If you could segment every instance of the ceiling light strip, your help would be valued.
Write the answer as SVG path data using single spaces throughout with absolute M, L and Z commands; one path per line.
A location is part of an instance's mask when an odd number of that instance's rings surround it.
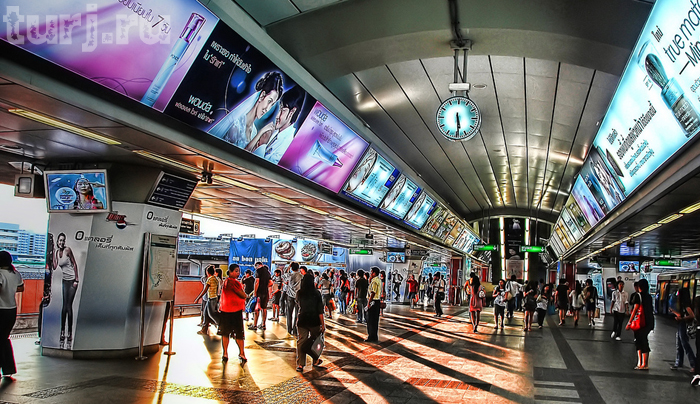
M 315 208 L 311 206 L 304 205 L 300 205 L 300 207 L 307 210 L 324 216 L 329 215 L 329 213 L 323 210 Z
M 679 213 L 684 214 L 690 213 L 700 209 L 700 202 L 697 203 L 687 207 L 679 212 Z
M 673 214 L 663 219 L 658 222 L 660 224 L 666 224 L 671 222 L 683 216 L 682 214 Z
M 662 226 L 661 224 L 657 223 L 650 225 L 646 227 L 641 230 L 643 232 L 648 232 L 653 230 Z
M 143 157 L 162 163 L 184 170 L 195 173 L 199 173 L 200 169 L 170 158 L 145 150 L 134 150 L 133 152 Z
M 122 143 L 103 135 L 77 126 L 51 117 L 27 110 L 16 108 L 11 108 L 7 110 L 9 112 L 43 124 L 75 134 L 86 138 L 110 145 L 119 145 Z
M 290 199 L 273 193 L 267 192 L 261 192 L 261 194 L 273 199 L 292 205 L 300 205 L 299 202 Z
M 215 174 L 212 178 L 213 181 L 221 182 L 222 183 L 251 191 L 257 191 L 260 189 L 255 187 L 239 181 L 231 179 L 227 177 Z

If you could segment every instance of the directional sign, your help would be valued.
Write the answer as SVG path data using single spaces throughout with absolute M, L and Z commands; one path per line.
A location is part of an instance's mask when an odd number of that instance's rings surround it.
M 523 245 L 521 246 L 520 247 L 520 252 L 537 253 L 541 253 L 545 251 L 545 248 L 542 246 L 531 246 Z
M 498 246 L 494 245 L 478 244 L 474 244 L 473 247 L 473 251 L 496 251 Z
M 681 261 L 676 259 L 667 259 L 665 260 L 655 260 L 654 263 L 655 266 L 663 266 L 680 267 L 681 265 Z
M 373 250 L 371 249 L 349 249 L 349 254 L 358 255 L 373 255 Z

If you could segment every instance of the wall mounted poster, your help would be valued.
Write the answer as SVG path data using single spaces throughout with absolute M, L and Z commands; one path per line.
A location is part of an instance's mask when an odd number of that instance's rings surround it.
M 144 0 L 137 2 L 122 0 L 102 0 L 74 1 L 58 0 L 49 2 L 35 1 L 0 1 L 7 20 L 7 28 L 0 38 L 85 77 L 95 82 L 162 111 L 187 71 L 212 30 L 219 20 L 215 15 L 195 0 Z
M 364 203 L 372 207 L 377 207 L 399 176 L 399 171 L 373 148 L 370 148 L 357 166 L 344 187 L 342 193 L 354 199 Z
M 238 264 L 243 274 L 246 270 L 250 270 L 255 274 L 254 262 L 260 262 L 270 267 L 271 263 L 271 247 L 272 242 L 264 239 L 244 239 L 239 241 L 238 239 L 232 239 L 230 243 L 229 264 Z

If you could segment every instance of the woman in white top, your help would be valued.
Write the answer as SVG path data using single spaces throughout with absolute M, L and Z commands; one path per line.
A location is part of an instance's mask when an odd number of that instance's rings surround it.
M 17 307 L 15 297 L 15 293 L 24 292 L 24 285 L 20 274 L 17 272 L 12 264 L 12 258 L 9 252 L 5 251 L 0 251 L 0 367 L 3 378 L 9 378 L 16 373 L 16 366 L 11 342 L 9 338 L 17 316 Z
M 70 247 L 66 247 L 66 235 L 63 233 L 59 233 L 56 244 L 57 248 L 53 261 L 54 270 L 59 266 L 62 274 L 62 286 L 63 304 L 61 312 L 61 324 L 60 345 L 59 349 L 70 349 L 72 345 L 73 309 L 73 304 L 79 281 L 78 267 L 73 253 Z M 68 325 L 68 335 L 66 340 L 65 332 L 66 324 Z

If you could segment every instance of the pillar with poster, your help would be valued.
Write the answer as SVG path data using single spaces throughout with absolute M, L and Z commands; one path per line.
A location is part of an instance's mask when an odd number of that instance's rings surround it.
M 506 278 L 510 278 L 513 274 L 518 279 L 523 279 L 524 271 L 524 262 L 523 255 L 525 254 L 520 252 L 520 246 L 523 245 L 525 228 L 524 219 L 518 218 L 506 218 L 504 222 L 505 240 L 505 252 L 506 265 L 505 272 Z

